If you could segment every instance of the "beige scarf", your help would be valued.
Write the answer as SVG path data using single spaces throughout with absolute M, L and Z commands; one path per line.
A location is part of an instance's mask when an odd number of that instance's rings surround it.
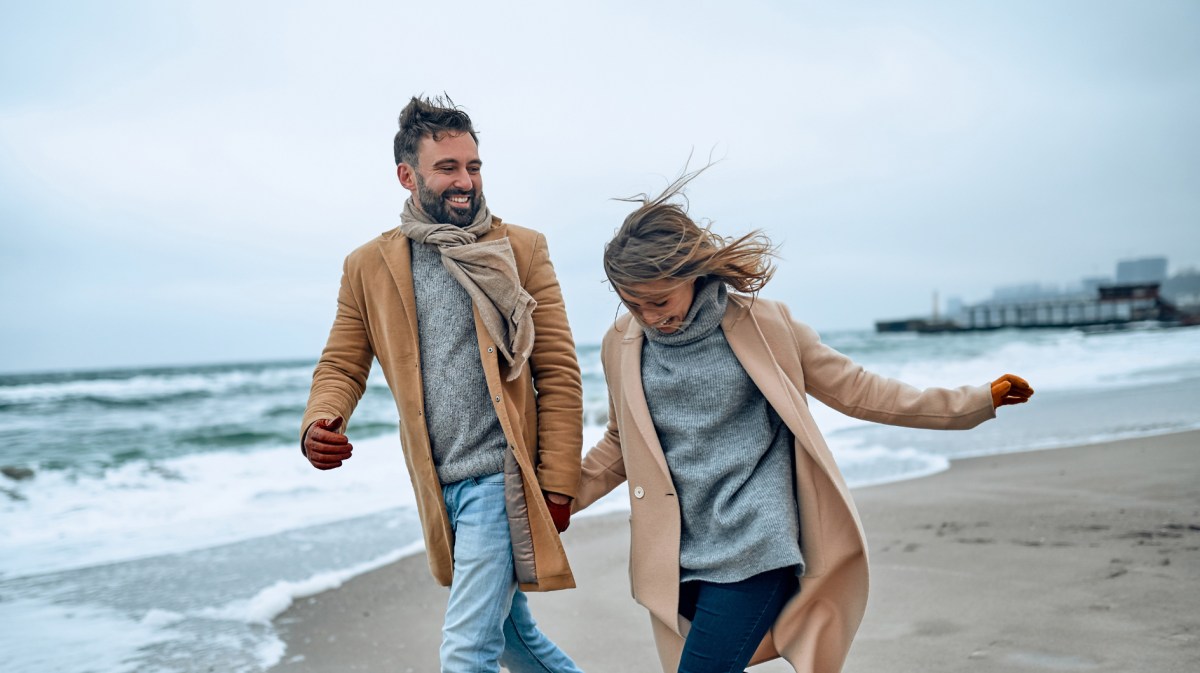
M 506 236 L 482 243 L 476 240 L 491 228 L 492 216 L 480 194 L 480 208 L 473 222 L 465 228 L 432 222 L 423 211 L 415 207 L 411 197 L 406 201 L 401 217 L 400 232 L 413 241 L 435 245 L 441 254 L 441 261 L 454 279 L 466 290 L 479 313 L 486 329 L 510 367 L 507 381 L 515 380 L 521 373 L 531 353 L 534 342 L 534 324 L 532 315 L 537 303 L 521 285 L 511 244 Z

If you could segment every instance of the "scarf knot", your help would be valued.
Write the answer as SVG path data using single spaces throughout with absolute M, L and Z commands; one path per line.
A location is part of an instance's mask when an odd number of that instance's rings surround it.
M 454 279 L 467 291 L 488 333 L 510 368 L 507 378 L 510 382 L 520 376 L 532 351 L 534 340 L 534 324 L 532 315 L 537 303 L 521 285 L 511 244 L 507 237 L 481 242 L 477 240 L 491 228 L 493 218 L 481 194 L 479 211 L 473 221 L 465 227 L 431 221 L 425 213 L 414 206 L 411 198 L 406 201 L 401 217 L 400 232 L 413 241 L 435 246 L 439 251 L 443 265 Z

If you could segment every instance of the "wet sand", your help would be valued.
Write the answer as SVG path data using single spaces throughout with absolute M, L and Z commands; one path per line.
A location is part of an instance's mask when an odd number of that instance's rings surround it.
M 844 671 L 852 672 L 1129 671 L 1192 673 L 1200 657 L 1200 431 L 1080 447 L 957 460 L 947 472 L 915 480 L 854 490 L 869 542 L 873 584 L 867 614 Z M 288 648 L 276 671 L 291 673 L 350 671 L 435 671 L 446 590 L 433 583 L 423 556 L 415 556 L 358 577 L 339 588 L 299 601 L 274 622 Z M 530 596 L 538 622 L 586 671 L 613 672 L 658 671 L 646 613 L 628 596 L 628 515 L 576 519 L 564 538 L 580 589 Z M 793 670 L 778 660 L 750 670 L 763 673 Z

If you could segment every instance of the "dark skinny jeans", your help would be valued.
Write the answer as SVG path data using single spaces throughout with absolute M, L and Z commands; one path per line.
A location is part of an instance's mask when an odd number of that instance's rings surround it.
M 685 643 L 677 673 L 742 673 L 758 645 L 799 585 L 795 567 L 791 566 L 764 572 L 733 584 L 702 581 L 691 581 L 680 584 L 680 614 L 692 622 Z

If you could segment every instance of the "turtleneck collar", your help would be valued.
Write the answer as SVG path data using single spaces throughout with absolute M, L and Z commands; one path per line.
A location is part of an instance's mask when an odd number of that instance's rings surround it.
M 679 330 L 669 334 L 662 333 L 653 328 L 642 326 L 647 339 L 656 343 L 671 346 L 680 346 L 696 342 L 706 337 L 719 327 L 725 313 L 727 301 L 727 288 L 724 282 L 717 280 L 707 280 L 696 292 L 691 306 Z

